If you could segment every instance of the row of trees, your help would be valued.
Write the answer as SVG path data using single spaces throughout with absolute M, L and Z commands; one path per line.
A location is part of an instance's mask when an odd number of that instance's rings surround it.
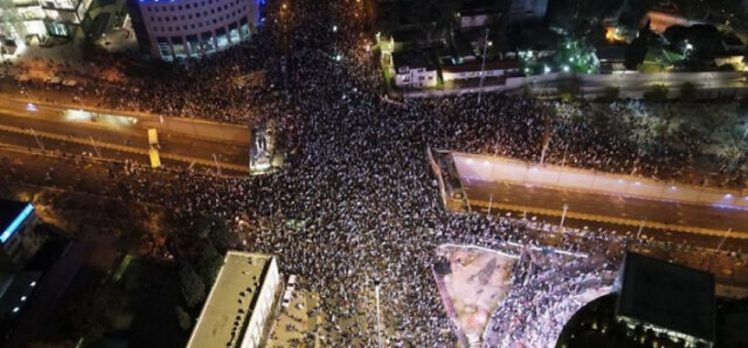
M 180 272 L 181 288 L 187 307 L 194 308 L 203 302 L 209 289 L 212 285 L 223 262 L 223 256 L 234 241 L 230 231 L 223 220 L 213 216 L 202 216 L 197 219 L 192 229 L 184 236 L 186 240 L 178 241 L 178 244 L 191 244 L 194 248 L 188 248 L 191 252 L 181 258 Z
M 573 77 L 559 83 L 557 91 L 560 99 L 567 102 L 573 100 L 582 96 L 581 81 L 577 78 Z M 643 93 L 643 99 L 650 102 L 667 102 L 670 91 L 665 85 L 653 85 L 650 89 Z M 699 98 L 697 86 L 687 82 L 680 86 L 678 98 L 682 101 L 693 101 Z M 596 100 L 610 102 L 620 99 L 620 89 L 617 87 L 606 87 L 603 91 L 601 95 L 596 98 Z

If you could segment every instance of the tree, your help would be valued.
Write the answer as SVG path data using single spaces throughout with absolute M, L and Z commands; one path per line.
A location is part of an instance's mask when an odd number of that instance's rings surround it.
M 212 244 L 208 243 L 198 258 L 198 272 L 206 284 L 212 284 L 222 264 L 222 256 Z
M 193 307 L 199 303 L 202 302 L 206 295 L 206 289 L 205 284 L 197 273 L 189 263 L 184 263 L 180 270 L 181 290 L 186 302 L 189 307 Z
M 739 102 L 739 107 L 743 110 L 747 110 L 748 108 L 748 94 L 744 94 L 744 95 L 740 97 Z
M 624 64 L 627 70 L 636 70 L 639 65 L 644 61 L 647 52 L 649 40 L 651 33 L 649 20 L 644 27 L 639 31 L 638 35 L 627 48 L 625 55 L 625 60 Z
M 192 320 L 191 316 L 180 306 L 178 304 L 175 308 L 176 314 L 178 318 L 180 328 L 184 331 L 188 331 L 191 328 L 192 324 Z
M 201 216 L 200 218 L 196 219 L 195 223 L 191 231 L 193 235 L 201 239 L 206 239 L 209 235 L 211 230 L 211 226 L 212 222 L 210 218 L 206 216 Z
M 220 253 L 225 253 L 228 249 L 234 242 L 234 237 L 231 233 L 231 231 L 224 220 L 213 216 L 209 237 L 211 242 Z
M 611 87 L 606 87 L 603 92 L 603 94 L 601 98 L 606 101 L 611 102 L 619 99 L 620 95 L 620 90 L 618 87 L 610 86 Z
M 77 339 L 81 337 L 85 337 L 90 340 L 94 340 L 103 336 L 112 326 L 112 321 L 126 309 L 126 293 L 114 283 L 106 282 L 96 287 L 90 287 L 75 294 L 73 298 L 61 309 L 58 319 L 66 333 L 70 338 Z
M 573 76 L 570 78 L 560 82 L 558 86 L 558 92 L 561 99 L 567 102 L 575 98 L 581 94 L 581 80 L 577 76 Z
M 531 98 L 534 96 L 533 93 L 531 86 L 528 83 L 524 83 L 522 87 L 522 96 L 525 98 Z
M 657 85 L 654 85 L 646 92 L 643 95 L 644 100 L 651 102 L 663 102 L 667 100 L 668 95 L 669 91 L 667 87 L 661 84 Z
M 697 92 L 696 87 L 692 83 L 686 82 L 681 86 L 680 93 L 680 99 L 683 101 L 694 101 L 697 97 Z

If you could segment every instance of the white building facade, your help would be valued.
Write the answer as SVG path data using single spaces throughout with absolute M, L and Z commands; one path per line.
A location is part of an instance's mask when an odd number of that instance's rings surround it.
M 173 61 L 179 58 L 198 58 L 227 48 L 249 38 L 255 31 L 259 21 L 259 0 L 127 0 L 134 28 L 142 51 L 149 53 L 152 57 L 168 61 Z
M 435 67 L 419 67 L 411 68 L 407 66 L 402 66 L 397 68 L 395 79 L 395 83 L 397 87 L 420 88 L 432 88 L 437 86 L 437 71 Z
M 89 0 L 0 0 L 0 35 L 7 39 L 20 40 L 28 39 L 35 37 L 41 40 L 48 36 L 74 38 L 83 35 L 85 30 L 81 30 L 89 8 L 93 1 Z

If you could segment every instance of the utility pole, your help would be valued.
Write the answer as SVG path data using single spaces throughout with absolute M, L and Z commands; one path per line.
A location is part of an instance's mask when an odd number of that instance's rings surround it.
M 643 220 L 641 220 L 640 223 L 636 237 L 636 240 L 639 241 L 640 236 L 644 226 L 645 221 Z
M 221 175 L 221 170 L 217 160 L 216 154 L 212 154 L 213 157 L 217 172 L 218 175 Z
M 563 204 L 563 207 L 561 219 L 559 226 L 560 229 L 563 229 L 563 227 L 568 209 L 568 204 Z
M 491 215 L 491 211 L 493 199 L 493 194 L 490 195 L 490 196 L 488 208 L 488 213 L 489 217 Z
M 730 234 L 732 229 L 730 228 L 729 228 L 724 236 L 718 245 L 717 250 L 718 253 L 720 251 L 722 246 L 726 239 L 729 235 Z
M 488 43 L 488 38 L 489 30 L 487 27 L 485 30 L 485 34 L 483 52 L 481 71 L 479 86 L 478 104 L 480 105 L 482 97 L 483 87 L 485 76 L 485 68 L 487 51 Z
M 100 158 L 102 157 L 99 150 L 96 145 L 94 140 L 92 136 L 89 136 L 90 140 L 91 143 L 96 153 L 98 158 Z
M 375 280 L 374 285 L 375 283 L 375 297 L 376 301 L 377 323 L 377 330 L 378 348 L 382 348 L 381 333 L 381 319 L 380 296 L 380 285 L 379 280 Z
M 542 167 L 543 163 L 544 165 L 544 161 L 546 154 L 547 150 L 548 150 L 550 138 L 549 140 L 545 142 L 544 146 L 542 147 L 540 163 Z
M 39 148 L 43 151 L 45 150 L 43 143 L 42 143 L 33 129 L 34 128 L 29 128 L 31 133 L 34 137 L 37 144 Z

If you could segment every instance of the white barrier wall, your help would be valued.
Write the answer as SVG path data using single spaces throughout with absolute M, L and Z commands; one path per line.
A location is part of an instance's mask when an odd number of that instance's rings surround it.
M 612 74 L 586 74 L 554 73 L 528 76 L 508 77 L 503 85 L 487 85 L 482 88 L 483 92 L 515 91 L 526 85 L 535 93 L 546 94 L 555 94 L 559 87 L 549 83 L 562 81 L 576 76 L 582 84 L 582 90 L 587 94 L 601 93 L 607 86 L 619 88 L 622 96 L 640 98 L 650 85 L 663 84 L 670 89 L 671 95 L 687 82 L 697 86 L 700 95 L 707 95 L 711 98 L 720 93 L 732 93 L 745 90 L 741 73 L 737 72 L 683 72 L 650 73 L 628 72 Z M 477 87 L 465 87 L 454 89 L 438 89 L 407 91 L 402 94 L 408 98 L 433 97 L 476 93 L 481 89 Z
M 552 165 L 542 165 L 506 158 L 453 152 L 452 156 L 461 179 L 475 180 L 486 182 L 496 182 L 500 181 L 595 193 L 622 195 L 642 199 L 668 201 L 702 205 L 719 206 L 748 210 L 748 195 L 738 190 L 724 190 L 688 185 L 673 184 L 635 176 L 619 175 Z

